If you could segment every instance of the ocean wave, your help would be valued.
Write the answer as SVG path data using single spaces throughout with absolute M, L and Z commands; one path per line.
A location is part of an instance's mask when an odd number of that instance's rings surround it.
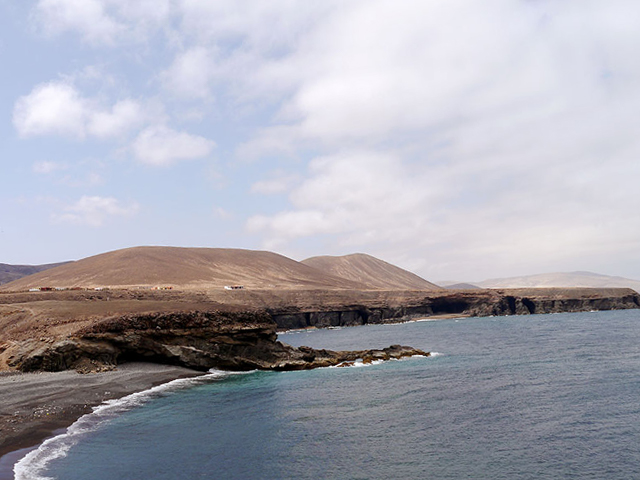
M 362 359 L 358 359 L 354 361 L 349 361 L 340 363 L 340 364 L 328 367 L 326 368 L 358 368 L 371 366 L 380 364 L 384 362 L 383 360 L 375 360 L 370 362 L 364 363 Z
M 440 356 L 442 353 L 435 352 L 431 352 L 429 356 L 421 355 L 414 355 L 397 359 L 393 358 L 386 360 L 380 359 L 364 363 L 363 359 L 359 358 L 354 361 L 346 361 L 336 365 L 325 367 L 324 368 L 334 369 L 339 368 L 357 368 L 368 367 L 381 364 L 390 361 L 403 361 L 412 359 L 423 358 L 427 358 L 435 356 Z
M 142 405 L 151 400 L 169 393 L 218 380 L 233 374 L 244 374 L 253 372 L 229 372 L 211 369 L 208 373 L 200 376 L 175 380 L 143 391 L 134 393 L 119 399 L 109 400 L 93 408 L 92 412 L 81 417 L 66 430 L 66 432 L 43 442 L 38 448 L 30 452 L 14 465 L 15 480 L 55 480 L 51 477 L 46 476 L 45 472 L 51 462 L 59 458 L 65 457 L 70 449 L 80 441 L 88 433 L 96 430 L 104 424 L 125 412 Z

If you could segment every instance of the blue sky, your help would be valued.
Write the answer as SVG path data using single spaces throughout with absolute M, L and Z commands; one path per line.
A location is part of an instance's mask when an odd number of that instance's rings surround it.
M 433 280 L 470 280 L 555 271 L 584 270 L 640 278 L 640 139 L 636 117 L 640 109 L 639 4 L 629 0 L 566 0 L 300 1 L 56 0 L 24 1 L 0 0 L 0 57 L 3 67 L 0 103 L 1 192 L 0 263 L 41 263 L 75 259 L 136 244 L 269 249 L 297 259 L 324 254 L 370 253 Z

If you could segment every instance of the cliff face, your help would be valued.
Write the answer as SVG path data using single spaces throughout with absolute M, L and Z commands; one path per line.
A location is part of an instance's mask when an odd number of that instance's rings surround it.
M 211 368 L 240 371 L 256 369 L 269 370 L 293 370 L 332 366 L 361 359 L 365 362 L 375 359 L 387 359 L 418 355 L 428 356 L 428 353 L 410 347 L 394 346 L 382 350 L 342 351 L 315 350 L 307 347 L 294 348 L 277 341 L 276 326 L 266 313 L 239 313 L 191 311 L 183 312 L 124 315 L 105 319 L 77 331 L 70 337 L 56 340 L 44 338 L 15 342 L 4 352 L 8 367 L 22 371 L 57 371 L 73 369 L 83 372 L 97 371 L 114 368 L 117 364 L 132 361 L 145 361 L 177 365 L 205 371 Z
M 321 311 L 302 308 L 296 310 L 283 308 L 270 310 L 271 316 L 280 329 L 293 329 L 314 327 L 349 326 L 400 322 L 423 317 L 438 315 L 487 316 L 522 315 L 640 308 L 640 294 L 630 289 L 610 289 L 604 290 L 582 289 L 513 289 L 508 290 L 474 291 L 458 292 L 439 295 L 431 295 L 410 299 L 401 304 L 389 302 L 385 305 L 348 305 L 338 309 L 334 308 Z
M 441 292 L 409 291 L 404 292 L 320 291 L 240 291 L 228 296 L 221 293 L 150 292 L 119 290 L 100 292 L 49 292 L 0 295 L 0 370 L 55 371 L 70 369 L 87 372 L 114 368 L 117 364 L 130 361 L 145 361 L 183 366 L 204 371 L 213 368 L 232 370 L 286 370 L 314 368 L 361 360 L 397 358 L 427 353 L 407 347 L 394 346 L 387 349 L 347 352 L 294 348 L 277 341 L 276 329 L 285 329 L 390 323 L 441 315 L 470 316 L 507 315 L 640 308 L 640 295 L 629 289 L 523 289 Z

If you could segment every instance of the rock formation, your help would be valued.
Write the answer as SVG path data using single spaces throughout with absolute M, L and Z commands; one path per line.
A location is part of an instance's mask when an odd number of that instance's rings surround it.
M 3 353 L 8 367 L 22 371 L 57 371 L 73 369 L 83 372 L 99 371 L 114 368 L 117 364 L 129 361 L 145 361 L 183 366 L 203 371 L 213 368 L 241 371 L 257 369 L 266 370 L 297 370 L 340 365 L 345 362 L 398 359 L 414 355 L 429 356 L 426 352 L 409 347 L 395 345 L 381 350 L 343 351 L 317 350 L 307 347 L 295 348 L 277 341 L 276 326 L 268 314 L 247 312 L 238 313 L 214 311 L 190 311 L 168 313 L 128 314 L 106 318 L 79 329 L 66 338 L 43 337 L 5 344 Z
M 395 323 L 420 318 L 446 315 L 467 316 L 490 316 L 521 315 L 640 308 L 640 295 L 632 289 L 599 289 L 578 288 L 574 289 L 512 289 L 447 292 L 443 293 L 409 292 L 386 296 L 381 294 L 375 295 L 363 291 L 358 298 L 351 295 L 340 304 L 340 298 L 334 294 L 315 293 L 314 301 L 305 306 L 283 306 L 268 309 L 280 329 L 319 328 L 335 326 L 353 326 L 369 324 Z

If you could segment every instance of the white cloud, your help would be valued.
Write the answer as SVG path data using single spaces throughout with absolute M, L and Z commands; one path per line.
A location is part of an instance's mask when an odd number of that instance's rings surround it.
M 423 167 L 407 165 L 395 154 L 365 151 L 356 151 L 318 158 L 311 162 L 309 168 L 310 176 L 294 188 L 289 196 L 294 210 L 279 213 L 271 217 L 257 215 L 249 220 L 247 226 L 250 232 L 264 232 L 271 243 L 316 235 L 333 234 L 356 237 L 364 241 L 375 232 L 379 239 L 390 236 L 392 231 L 417 211 L 421 212 L 421 222 L 431 216 L 430 208 L 434 198 L 443 199 L 452 194 L 449 190 L 437 185 L 431 188 L 422 187 L 431 180 Z M 394 230 L 393 235 L 400 234 Z
M 29 94 L 19 98 L 15 104 L 13 114 L 13 124 L 22 138 L 43 135 L 59 135 L 81 139 L 89 135 L 104 138 L 123 135 L 140 126 L 148 116 L 139 102 L 129 99 L 121 100 L 109 108 L 105 106 L 98 99 L 85 97 L 71 84 L 61 81 L 53 81 L 36 86 Z
M 69 31 L 77 31 L 88 44 L 112 46 L 120 43 L 133 41 L 138 42 L 147 40 L 150 34 L 160 28 L 169 17 L 171 0 L 139 0 L 132 2 L 125 0 L 40 0 L 34 10 L 34 17 L 40 27 L 49 35 L 57 35 Z
M 140 103 L 127 98 L 114 104 L 110 111 L 100 111 L 92 112 L 89 116 L 87 124 L 87 132 L 101 138 L 120 136 L 141 125 L 145 119 L 146 115 Z
M 302 180 L 300 176 L 296 174 L 290 174 L 280 171 L 274 174 L 273 178 L 262 180 L 254 183 L 251 187 L 251 192 L 269 195 L 284 193 L 290 190 L 292 186 Z
M 60 170 L 64 170 L 68 168 L 66 164 L 50 161 L 40 161 L 33 164 L 32 168 L 33 172 L 38 174 L 47 175 L 56 171 Z
M 259 67 L 270 72 L 292 73 L 276 124 L 261 130 L 240 152 L 265 155 L 312 148 L 332 152 L 362 152 L 331 155 L 311 162 L 307 178 L 289 196 L 291 207 L 275 214 L 255 216 L 246 223 L 249 231 L 264 235 L 264 245 L 300 246 L 305 238 L 326 238 L 327 246 L 337 252 L 372 249 L 391 259 L 399 259 L 432 278 L 491 271 L 503 273 L 572 265 L 599 256 L 612 258 L 631 253 L 628 246 L 640 243 L 640 227 L 632 227 L 627 219 L 637 217 L 632 208 L 640 199 L 632 181 L 640 153 L 640 141 L 635 132 L 635 116 L 640 104 L 640 92 L 630 79 L 640 79 L 640 63 L 629 49 L 640 37 L 628 23 L 630 9 L 639 14 L 637 5 L 627 2 L 601 3 L 496 1 L 489 6 L 459 0 L 448 2 L 403 3 L 382 1 L 350 2 L 310 29 L 292 53 L 276 60 L 265 57 Z M 387 160 L 373 154 L 386 151 Z
M 218 206 L 213 208 L 213 216 L 221 220 L 227 220 L 233 218 L 233 213 L 223 208 L 223 207 Z
M 123 0 L 94 0 L 71 12 L 72 0 L 42 0 L 36 10 L 50 33 L 74 31 L 96 46 L 135 41 L 150 42 L 128 53 L 152 64 L 150 44 L 167 63 L 153 66 L 146 86 L 160 86 L 160 98 L 170 92 L 169 106 L 183 112 L 182 121 L 203 122 L 200 132 L 247 120 L 224 141 L 238 155 L 262 158 L 263 163 L 285 155 L 299 162 L 311 160 L 304 178 L 283 170 L 252 185 L 233 184 L 233 187 L 269 195 L 288 194 L 289 206 L 251 217 L 246 228 L 261 237 L 265 245 L 294 246 L 304 252 L 305 241 L 320 239 L 334 254 L 352 250 L 379 252 L 385 258 L 402 262 L 431 278 L 501 276 L 533 269 L 588 268 L 578 264 L 600 258 L 602 264 L 613 258 L 620 265 L 629 264 L 625 257 L 640 260 L 633 250 L 640 243 L 640 223 L 634 208 L 640 200 L 637 185 L 640 144 L 635 120 L 640 109 L 640 61 L 635 53 L 640 31 L 636 26 L 640 5 L 630 0 L 497 1 L 488 4 L 471 0 L 396 2 L 391 0 L 210 2 L 205 0 L 176 0 L 175 2 L 127 2 Z M 52 133 L 75 137 L 120 135 L 143 127 L 130 150 L 141 163 L 163 165 L 209 155 L 215 145 L 209 139 L 157 125 L 149 127 L 149 115 L 140 121 L 142 106 L 134 100 L 121 100 L 120 104 L 83 96 L 69 83 L 54 82 L 37 86 L 14 109 L 14 124 L 23 137 Z M 207 108 L 215 97 L 215 112 L 211 108 L 194 109 L 195 100 Z M 153 125 L 168 124 L 169 119 L 153 119 Z
M 120 201 L 112 197 L 88 196 L 83 196 L 74 204 L 64 208 L 65 213 L 52 215 L 52 219 L 56 222 L 69 223 L 94 227 L 101 227 L 109 217 L 129 217 L 135 215 L 139 209 L 138 203 L 131 203 L 127 205 L 123 205 Z
M 86 100 L 81 97 L 75 88 L 70 85 L 59 82 L 51 82 L 36 86 L 29 95 L 20 97 L 15 104 L 13 114 L 13 123 L 21 136 L 26 137 L 38 135 L 55 134 L 81 138 L 85 135 L 86 108 L 87 110 Z
M 36 8 L 36 15 L 47 33 L 54 35 L 69 30 L 77 30 L 81 32 L 85 39 L 91 43 L 100 43 L 113 44 L 119 33 L 123 32 L 124 28 L 106 13 L 104 2 L 97 0 L 40 0 Z
M 213 55 L 205 47 L 195 47 L 177 55 L 169 69 L 162 74 L 163 83 L 166 89 L 178 96 L 188 99 L 208 99 L 211 95 L 211 82 L 214 76 L 215 62 Z
M 203 137 L 173 130 L 165 126 L 156 126 L 147 128 L 140 133 L 134 142 L 132 147 L 135 156 L 140 162 L 155 166 L 166 166 L 182 160 L 190 160 L 208 156 L 215 146 L 214 142 Z

